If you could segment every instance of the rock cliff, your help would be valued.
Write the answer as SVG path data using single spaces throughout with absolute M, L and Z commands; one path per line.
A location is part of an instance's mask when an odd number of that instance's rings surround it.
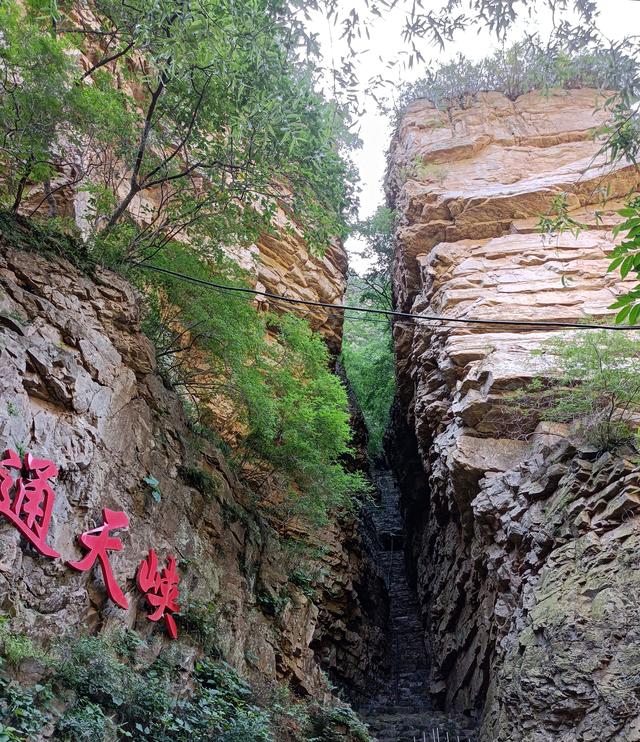
M 555 740 L 640 739 L 640 707 L 637 696 L 638 660 L 635 614 L 640 588 L 636 569 L 640 543 L 637 489 L 640 474 L 632 451 L 601 452 L 569 441 L 564 427 L 526 420 L 514 413 L 509 394 L 541 372 L 542 359 L 534 353 L 554 332 L 535 328 L 397 322 L 394 331 L 397 359 L 398 395 L 391 451 L 403 488 L 404 511 L 409 538 L 407 554 L 418 590 L 431 664 L 431 690 L 447 709 L 477 714 L 481 724 L 480 740 Z M 631 166 L 607 167 L 592 134 L 606 116 L 595 112 L 596 92 L 586 89 L 525 95 L 513 102 L 499 93 L 480 94 L 468 108 L 439 111 L 426 101 L 414 101 L 403 115 L 391 147 L 387 191 L 399 215 L 393 281 L 397 308 L 461 318 L 571 321 L 609 316 L 607 308 L 621 288 L 617 274 L 606 274 L 616 202 L 637 188 L 638 175 Z M 571 215 L 588 226 L 576 237 L 566 232 L 544 241 L 536 228 L 539 215 L 550 213 L 552 198 L 566 192 Z
M 56 496 L 47 543 L 62 555 L 54 561 L 37 554 L 7 518 L 0 518 L 0 612 L 11 618 L 11 628 L 47 642 L 59 635 L 127 627 L 155 640 L 156 651 L 161 650 L 163 632 L 150 622 L 134 581 L 137 566 L 152 546 L 162 562 L 169 552 L 175 555 L 181 577 L 180 651 L 188 658 L 197 653 L 205 620 L 220 653 L 244 675 L 286 683 L 298 696 L 330 697 L 325 670 L 357 695 L 384 662 L 383 616 L 369 607 L 382 586 L 366 559 L 357 526 L 352 522 L 332 525 L 307 537 L 319 548 L 313 567 L 319 578 L 310 586 L 292 578 L 301 561 L 257 512 L 253 497 L 232 472 L 219 450 L 189 429 L 179 399 L 158 376 L 153 348 L 139 327 L 139 298 L 123 278 L 101 268 L 88 275 L 57 256 L 12 249 L 3 238 L 0 247 L 0 443 L 5 447 L 55 461 L 59 471 L 52 483 Z M 99 570 L 76 573 L 64 563 L 81 555 L 75 536 L 101 525 L 102 508 L 127 512 L 131 524 L 119 533 L 124 549 L 111 555 L 114 576 L 130 603 L 125 611 L 107 600 Z

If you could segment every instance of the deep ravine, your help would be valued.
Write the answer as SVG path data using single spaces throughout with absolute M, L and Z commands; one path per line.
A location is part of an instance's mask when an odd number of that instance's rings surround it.
M 451 718 L 435 708 L 430 698 L 428 653 L 423 640 L 424 634 L 415 588 L 409 581 L 406 565 L 404 543 L 405 529 L 400 507 L 400 492 L 393 473 L 379 462 L 372 467 L 371 476 L 376 489 L 378 507 L 370 509 L 376 537 L 377 561 L 389 592 L 389 638 L 391 658 L 390 677 L 360 710 L 374 737 L 381 742 L 397 742 L 417 740 L 473 740 L 473 729 L 467 721 Z

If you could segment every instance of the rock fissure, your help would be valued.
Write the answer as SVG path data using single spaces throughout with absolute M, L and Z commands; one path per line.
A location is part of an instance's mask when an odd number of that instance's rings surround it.
M 437 709 L 432 700 L 433 692 L 430 682 L 430 669 L 420 609 L 414 585 L 410 582 L 405 551 L 405 528 L 400 505 L 400 491 L 392 471 L 378 464 L 371 471 L 378 498 L 378 506 L 371 514 L 377 539 L 376 559 L 386 584 L 389 598 L 388 631 L 390 662 L 389 676 L 383 686 L 377 688 L 360 710 L 378 742 L 419 739 L 442 739 L 463 740 L 472 739 L 473 732 L 469 721 L 448 716 Z

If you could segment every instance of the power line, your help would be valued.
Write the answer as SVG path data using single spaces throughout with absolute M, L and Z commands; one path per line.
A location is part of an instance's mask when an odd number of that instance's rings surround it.
M 325 308 L 332 311 L 351 311 L 406 319 L 448 323 L 501 326 L 566 329 L 586 329 L 626 331 L 635 331 L 640 330 L 640 325 L 614 325 L 591 323 L 581 323 L 526 320 L 482 319 L 464 317 L 456 318 L 437 315 L 429 315 L 366 307 L 361 307 L 317 301 L 292 298 L 266 291 L 262 291 L 246 287 L 230 286 L 202 279 L 143 262 L 138 262 L 135 266 L 168 275 L 184 281 L 224 291 L 248 294 L 297 305 L 313 306 Z

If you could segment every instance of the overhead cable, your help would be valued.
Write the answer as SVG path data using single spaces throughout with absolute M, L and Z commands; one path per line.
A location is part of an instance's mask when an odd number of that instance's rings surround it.
M 362 307 L 318 301 L 293 298 L 267 291 L 237 286 L 230 286 L 202 279 L 144 262 L 138 262 L 135 266 L 167 275 L 188 282 L 224 291 L 253 295 L 291 304 L 320 307 L 333 311 L 351 311 L 369 314 L 382 315 L 406 320 L 479 325 L 586 330 L 585 329 L 624 331 L 640 331 L 640 325 L 612 325 L 608 324 L 549 321 L 501 319 L 483 319 L 467 317 L 450 317 L 438 315 L 431 315 L 367 307 Z

